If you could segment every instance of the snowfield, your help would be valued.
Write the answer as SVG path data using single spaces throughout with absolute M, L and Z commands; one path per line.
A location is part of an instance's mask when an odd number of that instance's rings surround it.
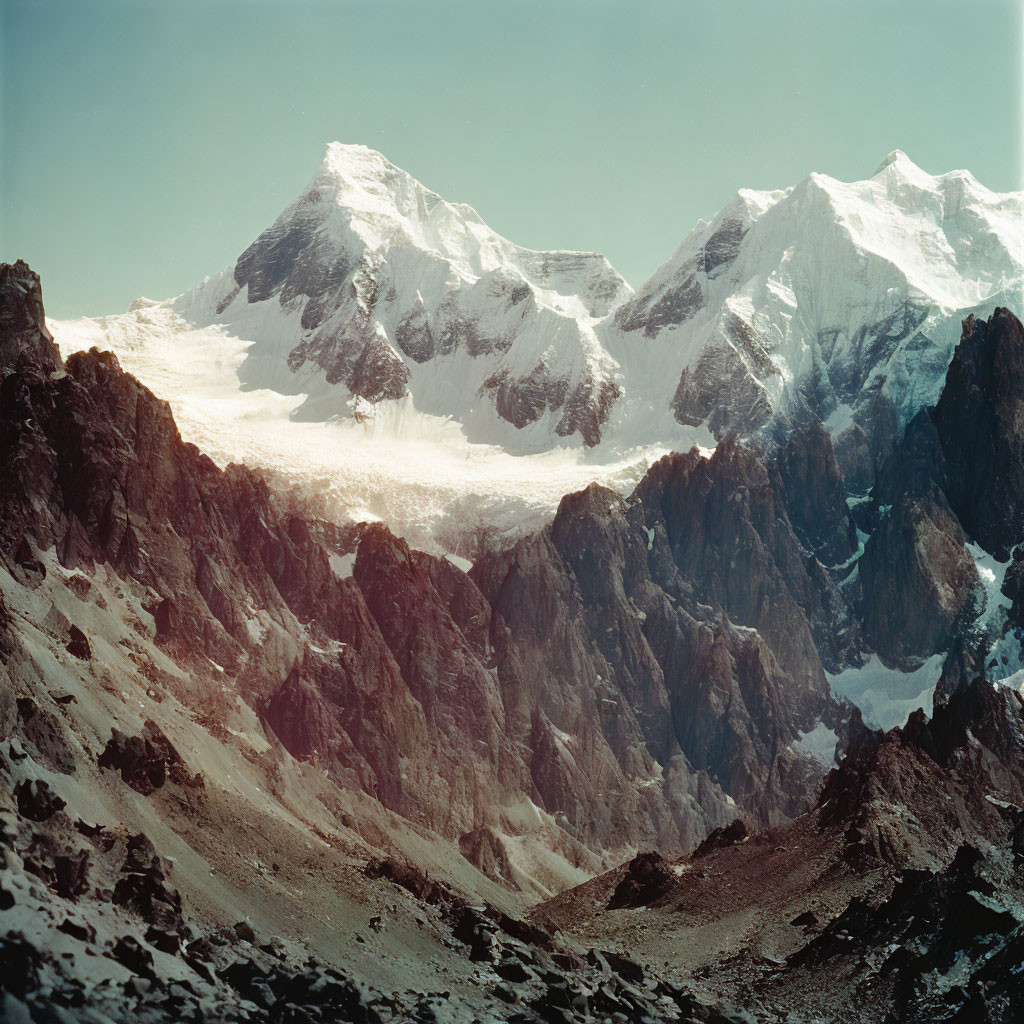
M 872 654 L 862 666 L 848 668 L 838 673 L 827 675 L 834 694 L 850 699 L 862 711 L 866 724 L 872 727 L 887 730 L 904 725 L 913 711 L 921 709 L 930 717 L 932 713 L 934 692 L 941 675 L 945 654 L 940 652 L 929 658 L 912 672 L 904 672 L 887 667 L 876 654 Z
M 318 498 L 326 497 L 334 511 L 358 521 L 382 520 L 414 546 L 431 551 L 444 551 L 473 560 L 480 539 L 510 538 L 539 527 L 553 515 L 562 496 L 596 481 L 627 494 L 666 447 L 654 445 L 623 452 L 595 452 L 567 445 L 532 455 L 513 456 L 496 445 L 470 444 L 458 422 L 416 411 L 412 398 L 371 406 L 362 422 L 349 418 L 316 423 L 292 418 L 305 395 L 284 395 L 268 389 L 242 390 L 236 373 L 251 344 L 217 325 L 196 328 L 177 313 L 171 304 L 138 300 L 128 313 L 106 318 L 47 322 L 64 356 L 94 346 L 115 351 L 123 367 L 170 403 L 183 438 L 195 444 L 222 466 L 234 461 L 258 466 Z

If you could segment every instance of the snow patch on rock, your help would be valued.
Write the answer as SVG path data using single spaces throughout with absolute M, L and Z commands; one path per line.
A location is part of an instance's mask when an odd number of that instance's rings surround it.
M 819 720 L 812 730 L 800 733 L 798 740 L 793 743 L 792 747 L 796 752 L 812 758 L 827 768 L 835 767 L 836 761 L 836 755 L 839 739 L 835 731 Z
M 929 658 L 913 671 L 905 672 L 887 667 L 876 654 L 872 654 L 862 666 L 846 668 L 839 673 L 827 674 L 833 692 L 840 697 L 846 697 L 859 707 L 867 724 L 886 730 L 904 725 L 913 711 L 923 709 L 929 716 L 932 712 L 934 691 L 942 672 L 945 654 L 940 652 Z

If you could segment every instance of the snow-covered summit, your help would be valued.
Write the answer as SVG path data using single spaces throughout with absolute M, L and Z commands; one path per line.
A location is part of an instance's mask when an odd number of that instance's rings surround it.
M 814 172 L 789 189 L 773 191 L 742 190 L 712 221 L 699 224 L 635 296 L 616 311 L 607 347 L 622 365 L 627 384 L 616 418 L 623 429 L 641 408 L 670 411 L 679 424 L 707 424 L 718 437 L 730 430 L 746 433 L 793 417 L 815 415 L 827 423 L 836 438 L 849 483 L 868 473 L 907 419 L 936 397 L 964 317 L 970 312 L 990 313 L 993 305 L 1021 306 L 1024 277 L 1024 193 L 993 194 L 965 170 L 931 176 L 898 150 L 889 154 L 871 178 L 851 184 Z
M 447 201 L 370 148 L 332 143 L 307 187 L 228 269 L 172 301 L 139 300 L 121 316 L 51 326 L 63 351 L 94 344 L 116 350 L 125 366 L 173 403 L 179 420 L 206 449 L 294 472 L 298 463 L 337 482 L 357 464 L 364 495 L 383 495 L 359 506 L 394 523 L 400 491 L 408 497 L 412 459 L 426 504 L 437 511 L 437 480 L 446 479 L 444 495 L 505 497 L 525 481 L 546 500 L 590 477 L 636 479 L 631 469 L 666 449 L 712 444 L 727 431 L 752 434 L 803 418 L 820 417 L 833 436 L 848 487 L 864 490 L 904 423 L 936 397 L 966 314 L 990 315 L 995 304 L 1024 309 L 1024 193 L 993 194 L 965 170 L 931 176 L 898 150 L 889 154 L 872 177 L 852 184 L 815 172 L 786 190 L 741 189 L 712 220 L 698 222 L 672 255 L 635 294 L 604 257 L 594 253 L 528 250 L 492 231 L 471 207 Z M 509 455 L 536 455 L 545 468 L 515 467 Z M 491 488 L 481 467 L 500 465 Z M 313 429 L 342 420 L 346 429 Z
M 396 233 L 420 249 L 440 255 L 469 284 L 488 273 L 508 271 L 535 286 L 542 301 L 557 308 L 575 307 L 579 315 L 604 316 L 615 301 L 625 299 L 632 291 L 602 254 L 561 250 L 537 252 L 515 244 L 489 228 L 474 208 L 466 204 L 448 202 L 377 152 L 364 146 L 329 143 L 324 160 L 307 193 L 316 191 L 322 201 L 332 202 L 339 209 L 353 231 L 371 248 L 385 248 Z
M 624 280 L 599 253 L 525 250 L 492 231 L 471 207 L 448 202 L 370 148 L 332 143 L 310 185 L 239 258 L 234 269 L 178 299 L 176 309 L 191 322 L 216 322 L 253 343 L 240 373 L 243 385 L 308 396 L 298 415 L 312 419 L 370 415 L 377 403 L 411 398 L 418 411 L 457 419 L 471 440 L 502 444 L 516 451 L 543 450 L 572 437 L 594 445 L 618 392 L 614 365 L 597 338 L 596 327 L 632 292 Z

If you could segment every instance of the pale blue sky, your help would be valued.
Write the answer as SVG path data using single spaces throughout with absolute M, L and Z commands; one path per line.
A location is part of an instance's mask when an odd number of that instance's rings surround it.
M 635 286 L 650 274 L 701 216 L 710 217 L 740 187 L 782 187 L 817 169 L 847 179 L 869 176 L 886 153 L 897 146 L 933 173 L 964 165 L 995 190 L 1020 188 L 1021 30 L 1018 0 L 631 0 L 444 0 L 275 0 L 2 0 L 1 258 L 26 257 L 43 275 L 48 311 L 62 317 L 120 311 L 138 294 L 166 297 L 229 264 L 306 184 L 331 139 L 372 145 L 449 199 L 471 203 L 494 228 L 525 246 L 602 250 Z

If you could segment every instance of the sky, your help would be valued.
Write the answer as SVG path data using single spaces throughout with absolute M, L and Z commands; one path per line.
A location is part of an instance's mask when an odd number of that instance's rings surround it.
M 1021 2 L 1015 0 L 445 0 L 0 0 L 0 259 L 26 258 L 41 274 L 48 314 L 62 318 L 120 312 L 138 295 L 168 298 L 229 265 L 308 183 L 331 140 L 371 145 L 449 200 L 470 203 L 494 229 L 524 246 L 602 251 L 635 287 L 650 275 L 701 217 L 708 219 L 741 187 L 784 188 L 814 170 L 851 181 L 870 176 L 887 153 L 899 147 L 931 173 L 965 167 L 996 191 L 1021 188 Z

